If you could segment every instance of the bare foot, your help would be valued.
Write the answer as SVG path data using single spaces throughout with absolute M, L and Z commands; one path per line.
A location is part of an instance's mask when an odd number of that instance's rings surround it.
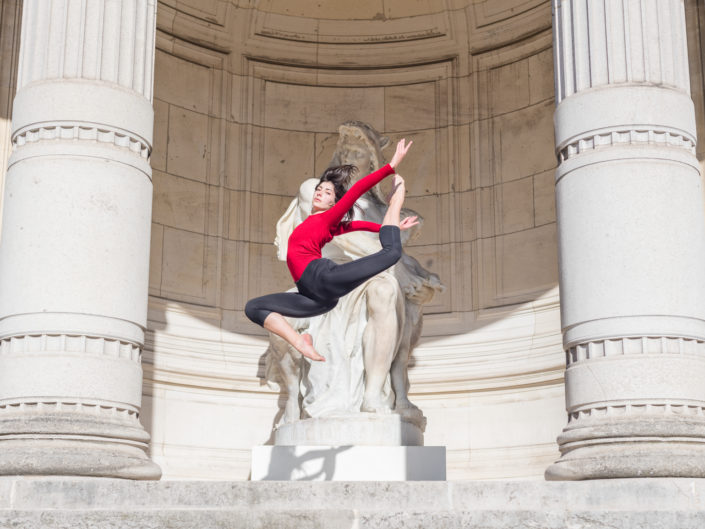
M 369 399 L 365 397 L 363 400 L 360 411 L 364 412 L 380 414 L 388 414 L 392 411 L 389 405 L 380 399 L 379 398 L 373 399 Z
M 325 358 L 317 353 L 313 347 L 313 340 L 310 334 L 306 333 L 301 335 L 299 340 L 295 346 L 296 349 L 304 356 L 314 361 L 325 361 Z
M 397 398 L 395 405 L 395 410 L 418 410 L 420 411 L 418 407 L 414 404 L 407 398 Z

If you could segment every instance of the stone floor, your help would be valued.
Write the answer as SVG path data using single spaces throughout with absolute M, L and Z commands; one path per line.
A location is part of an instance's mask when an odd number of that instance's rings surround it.
M 0 528 L 170 528 L 224 529 L 333 528 L 337 529 L 386 528 L 519 528 L 702 529 L 705 525 L 705 479 L 652 478 L 625 480 L 599 480 L 587 482 L 502 482 L 498 481 L 436 482 L 146 482 L 106 479 L 0 477 Z

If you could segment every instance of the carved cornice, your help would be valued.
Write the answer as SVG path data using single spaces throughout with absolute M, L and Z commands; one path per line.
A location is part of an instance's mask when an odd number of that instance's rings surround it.
M 288 16 L 266 13 L 259 14 L 255 19 L 254 34 L 261 37 L 312 44 L 354 44 L 363 45 L 413 41 L 444 37 L 449 33 L 448 13 L 442 12 L 423 16 L 386 20 L 357 20 L 335 21 L 320 19 Z
M 99 401 L 72 400 L 68 399 L 62 400 L 42 399 L 44 400 L 31 400 L 0 402 L 0 417 L 16 414 L 25 417 L 40 414 L 72 413 L 116 419 L 124 421 L 134 422 L 138 427 L 139 423 L 139 413 L 135 408 L 113 405 L 115 404 Z
M 141 348 L 136 344 L 119 340 L 93 336 L 81 335 L 51 334 L 13 336 L 0 340 L 0 356 L 7 355 L 42 353 L 77 353 L 89 355 L 98 355 L 129 360 L 139 364 L 141 360 Z
M 493 0 L 475 1 L 467 9 L 470 52 L 475 55 L 503 48 L 550 29 L 551 25 L 551 8 L 548 3 L 540 0 L 533 0 L 509 2 L 497 2 Z
M 63 140 L 85 140 L 110 144 L 121 149 L 125 149 L 145 159 L 149 159 L 150 151 L 149 144 L 142 138 L 123 130 L 103 124 L 99 124 L 68 122 L 45 124 L 38 127 L 34 125 L 22 128 L 13 135 L 12 142 L 14 147 L 21 147 L 28 143 L 34 143 L 42 141 Z
M 598 358 L 629 355 L 660 354 L 671 354 L 705 356 L 705 341 L 689 338 L 662 336 L 644 336 L 640 337 L 630 337 L 602 340 L 584 343 L 570 348 L 566 353 L 566 361 L 568 366 Z
M 695 155 L 695 143 L 694 139 L 676 131 L 666 130 L 630 128 L 610 131 L 585 136 L 575 140 L 569 144 L 559 148 L 558 153 L 558 161 L 561 163 L 577 155 L 607 147 L 646 145 L 675 147 L 685 149 Z
M 215 11 L 205 11 L 203 6 L 194 7 L 182 2 L 177 2 L 173 0 L 160 0 L 157 12 L 157 29 L 163 33 L 196 45 L 219 53 L 228 54 L 232 51 L 232 38 L 233 30 L 227 26 L 232 17 L 229 17 L 229 6 L 223 2 L 213 5 Z
M 627 417 L 650 416 L 681 416 L 705 418 L 705 407 L 696 405 L 681 403 L 635 402 L 633 403 L 616 405 L 594 406 L 572 411 L 568 413 L 568 422 L 573 423 L 579 420 L 584 422 L 584 420 Z
M 212 26 L 216 26 L 220 29 L 224 28 L 226 24 L 226 18 L 228 6 L 228 2 L 220 1 L 206 3 L 199 0 L 158 0 L 159 5 L 158 10 L 159 13 L 166 11 L 168 13 L 172 12 L 181 14 L 187 16 L 204 25 Z

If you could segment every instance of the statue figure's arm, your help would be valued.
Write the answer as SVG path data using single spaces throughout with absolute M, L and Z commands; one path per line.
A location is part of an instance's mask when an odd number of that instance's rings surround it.
M 274 244 L 277 249 L 277 258 L 282 261 L 286 261 L 288 246 L 288 239 L 297 224 L 296 219 L 299 202 L 299 198 L 294 198 L 283 215 L 278 221 L 276 225 L 276 234 Z
M 286 260 L 288 245 L 288 240 L 295 227 L 303 221 L 310 213 L 313 194 L 318 179 L 311 178 L 306 180 L 301 185 L 297 197 L 293 199 L 285 212 L 278 221 L 276 227 L 276 235 L 274 243 L 277 248 L 277 256 L 279 260 L 284 261 Z

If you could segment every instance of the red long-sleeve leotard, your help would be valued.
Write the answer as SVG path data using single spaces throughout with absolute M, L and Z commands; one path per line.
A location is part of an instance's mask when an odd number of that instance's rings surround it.
M 288 240 L 287 263 L 289 269 L 295 282 L 299 280 L 307 265 L 312 261 L 322 257 L 321 252 L 322 247 L 331 240 L 334 236 L 353 231 L 364 231 L 379 232 L 380 224 L 364 221 L 353 221 L 349 223 L 339 224 L 347 212 L 362 195 L 386 177 L 394 173 L 394 169 L 388 164 L 356 182 L 334 206 L 325 212 L 310 215 L 300 224 L 295 228 Z

